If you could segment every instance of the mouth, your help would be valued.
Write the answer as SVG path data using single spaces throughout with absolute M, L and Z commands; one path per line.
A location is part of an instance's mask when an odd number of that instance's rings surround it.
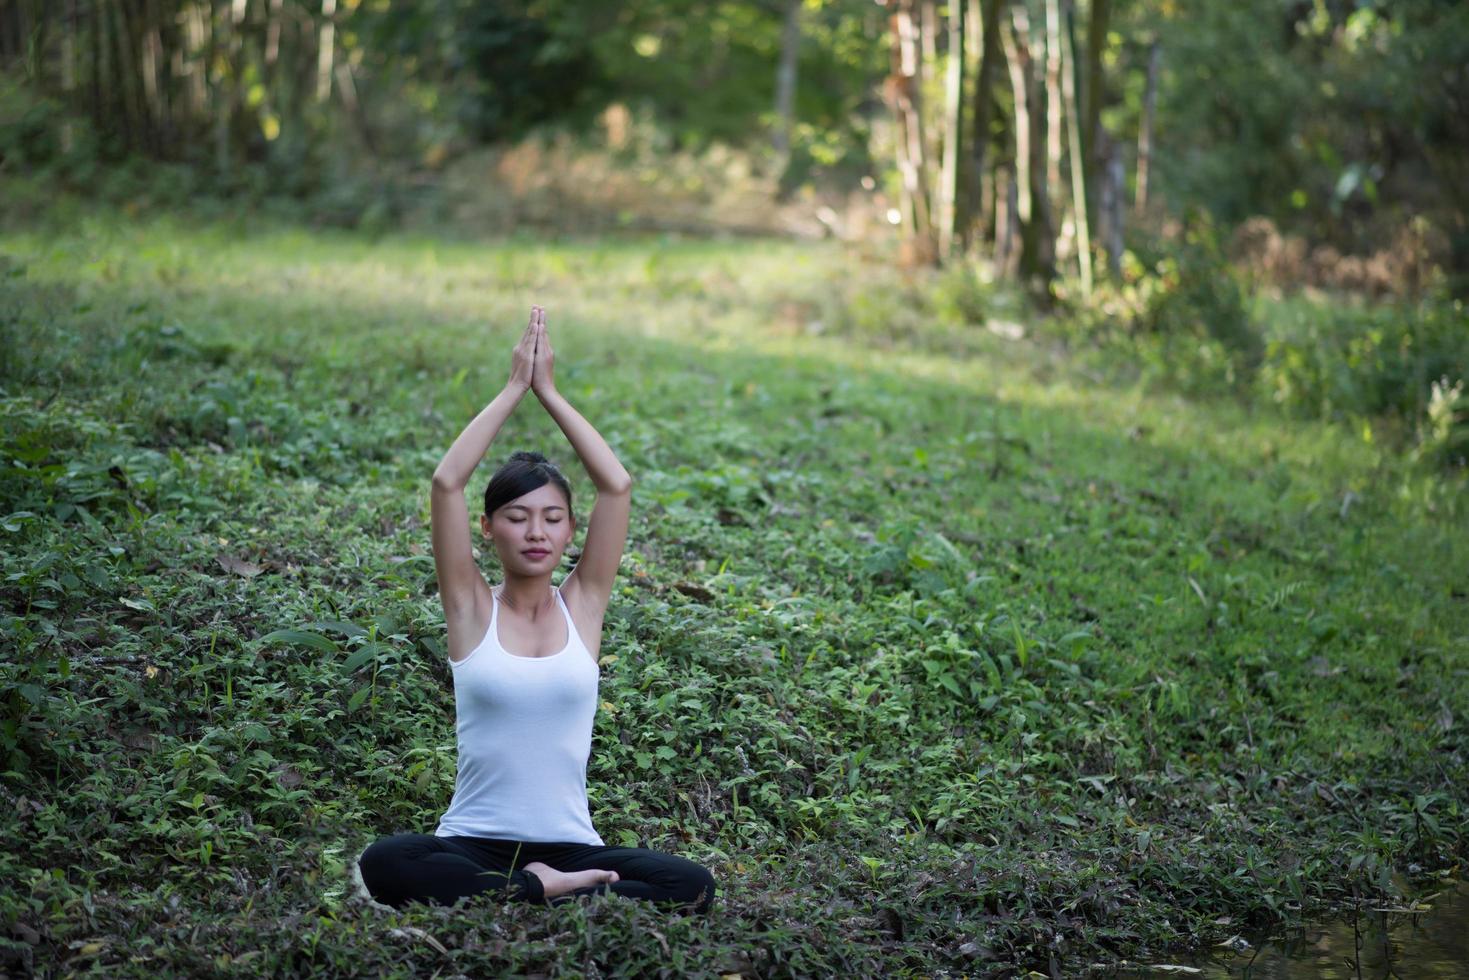
M 533 559 L 537 559 L 545 557 L 551 553 L 547 550 L 537 549 L 523 550 L 521 553 L 526 556 Z

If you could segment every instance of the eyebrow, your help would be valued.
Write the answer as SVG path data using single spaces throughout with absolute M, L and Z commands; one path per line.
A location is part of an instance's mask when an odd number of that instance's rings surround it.
M 533 509 L 523 505 L 512 504 L 506 505 L 506 509 L 517 509 L 529 511 Z M 565 508 L 559 505 L 548 505 L 540 509 L 544 511 L 555 510 L 564 510 Z

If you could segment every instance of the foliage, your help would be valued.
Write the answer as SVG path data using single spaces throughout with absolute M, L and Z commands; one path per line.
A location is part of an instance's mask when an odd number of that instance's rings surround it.
M 1333 428 L 1096 385 L 1030 345 L 969 327 L 954 347 L 942 316 L 918 314 L 882 348 L 791 327 L 852 281 L 881 292 L 891 269 L 833 248 L 670 239 L 469 242 L 92 216 L 45 231 L 5 228 L 0 402 L 0 642 L 20 655 L 0 664 L 0 784 L 6 799 L 0 906 L 8 962 L 41 975 L 428 973 L 656 976 L 1075 972 L 1300 918 L 1357 897 L 1375 902 L 1465 858 L 1465 519 L 1463 485 L 1425 475 Z M 603 633 L 601 695 L 589 775 L 593 820 L 607 841 L 683 853 L 711 867 L 721 891 L 710 918 L 672 918 L 611 898 L 551 910 L 487 902 L 386 911 L 354 892 L 352 861 L 376 835 L 430 828 L 454 787 L 453 701 L 428 541 L 426 475 L 459 429 L 504 382 L 509 348 L 532 299 L 550 308 L 559 386 L 607 437 L 638 483 L 628 550 Z M 491 454 L 534 445 L 569 460 L 555 424 L 530 404 L 516 413 Z M 953 306 L 1004 314 L 1006 293 L 988 289 Z
M 1074 319 L 1062 319 L 1053 329 L 1111 350 L 1120 361 L 1134 363 L 1143 374 L 1197 394 L 1221 391 L 1247 392 L 1262 359 L 1264 345 L 1235 272 L 1223 258 L 1212 222 L 1203 217 L 1175 240 L 1156 239 L 1124 255 L 1121 281 L 1102 283 L 1089 301 L 1083 301 Z
M 1243 292 L 1223 256 L 1212 223 L 1202 222 L 1191 226 L 1178 244 L 1155 262 L 1152 275 L 1138 281 L 1140 309 L 1130 329 L 1153 335 L 1161 341 L 1158 351 L 1181 375 L 1206 387 L 1212 383 L 1230 387 L 1248 380 L 1260 361 L 1262 345 L 1256 326 L 1251 322 Z
M 1159 183 L 1177 208 L 1202 205 L 1228 226 L 1258 214 L 1349 252 L 1371 251 L 1379 245 L 1377 213 L 1428 214 L 1454 238 L 1452 266 L 1462 276 L 1469 250 L 1465 187 L 1469 185 L 1469 110 L 1464 93 L 1469 90 L 1469 7 L 1426 0 L 1387 4 L 1280 3 L 1274 0 L 1125 7 L 1122 35 L 1139 40 L 1156 38 L 1161 47 L 1165 75 L 1159 85 L 1156 162 Z M 1120 111 L 1129 127 L 1138 125 L 1140 91 L 1134 82 Z
M 1418 431 L 1418 454 L 1442 465 L 1469 467 L 1469 395 L 1465 395 L 1465 380 L 1452 381 L 1445 375 L 1432 383 L 1428 404 Z
M 1439 294 L 1417 301 L 1363 302 L 1340 296 L 1273 298 L 1258 292 L 1248 299 L 1236 272 L 1223 259 L 1207 223 L 1187 233 L 1180 243 L 1159 242 L 1124 257 L 1122 283 L 1103 285 L 1087 304 L 1042 326 L 1045 333 L 1061 337 L 1113 378 L 1140 377 L 1195 395 L 1227 394 L 1245 403 L 1278 409 L 1294 417 L 1340 423 L 1369 441 L 1383 441 L 1425 463 L 1447 467 L 1463 466 L 1462 441 L 1468 436 L 1458 387 L 1469 375 L 1469 319 L 1462 302 Z
M 1391 416 L 1414 423 L 1424 417 L 1433 385 L 1446 377 L 1450 382 L 1469 378 L 1469 316 L 1459 301 L 1441 301 L 1418 304 L 1384 304 L 1356 309 L 1346 304 L 1278 304 L 1276 326 L 1259 381 L 1268 398 L 1291 411 L 1307 416 L 1331 419 Z

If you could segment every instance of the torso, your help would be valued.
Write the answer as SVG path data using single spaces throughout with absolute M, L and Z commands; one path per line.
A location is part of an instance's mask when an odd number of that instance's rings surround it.
M 509 654 L 529 658 L 538 658 L 555 655 L 566 647 L 570 639 L 566 632 L 566 619 L 552 595 L 552 604 L 534 624 L 511 610 L 502 599 L 498 603 L 499 613 L 496 625 L 498 643 Z M 481 581 L 472 613 L 457 621 L 446 618 L 449 658 L 456 662 L 464 660 L 484 638 L 491 622 L 499 587 L 493 593 L 489 585 Z M 578 634 L 595 663 L 599 657 L 602 621 L 599 616 L 595 622 L 582 606 L 579 584 L 573 575 L 562 583 L 561 592 Z

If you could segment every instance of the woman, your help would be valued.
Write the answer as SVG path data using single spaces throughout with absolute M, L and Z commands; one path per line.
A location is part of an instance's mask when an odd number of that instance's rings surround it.
M 445 905 L 486 892 L 540 904 L 559 904 L 577 895 L 609 892 L 707 912 L 714 895 L 714 879 L 704 867 L 684 858 L 647 849 L 608 847 L 591 825 L 584 779 L 598 694 L 601 627 L 624 545 L 629 521 L 631 479 L 601 436 L 555 389 L 543 308 L 533 307 L 529 326 L 513 352 L 507 387 L 462 431 L 433 474 L 432 538 L 456 698 L 458 768 L 455 793 L 434 834 L 401 833 L 376 841 L 358 859 L 365 886 L 376 900 L 397 907 L 414 900 Z M 473 560 L 464 492 L 474 470 L 512 410 L 528 390 L 535 394 L 566 435 L 598 490 L 582 555 L 558 589 L 550 580 L 576 530 L 570 488 L 562 474 L 539 453 L 516 453 L 489 481 L 480 527 L 502 563 L 504 582 L 489 588 Z

